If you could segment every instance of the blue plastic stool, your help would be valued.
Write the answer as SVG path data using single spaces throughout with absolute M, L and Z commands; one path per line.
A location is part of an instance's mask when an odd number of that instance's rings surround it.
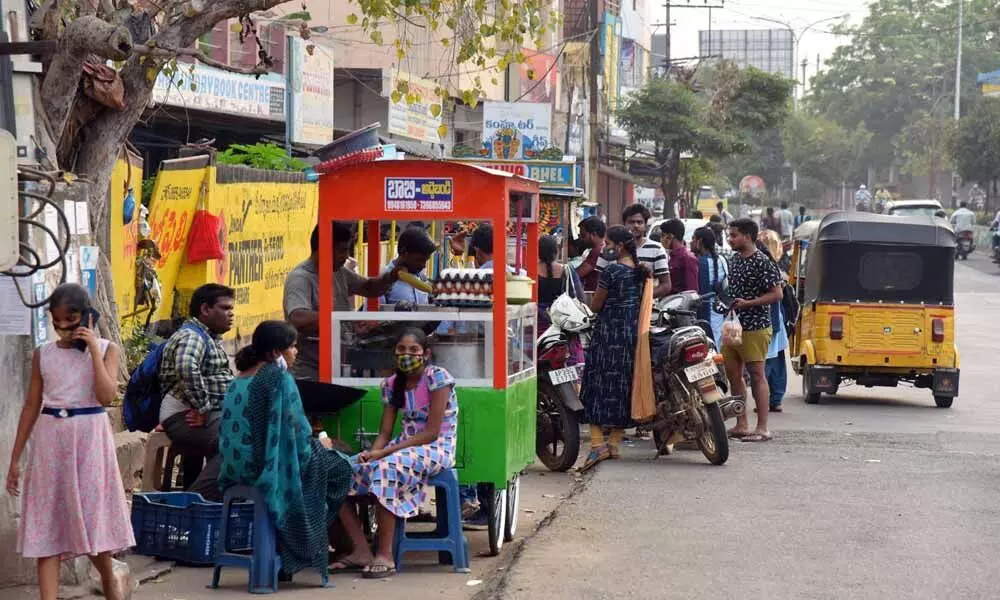
M 281 561 L 277 551 L 277 540 L 275 527 L 263 498 L 257 489 L 251 486 L 233 486 L 226 490 L 224 497 L 221 522 L 217 546 L 217 552 L 211 587 L 217 590 L 222 568 L 228 566 L 247 569 L 249 573 L 248 592 L 252 594 L 266 594 L 278 592 Z M 232 503 L 246 499 L 254 503 L 254 514 L 251 554 L 234 551 L 226 547 L 229 536 L 229 518 Z M 329 586 L 328 574 L 323 573 L 323 586 Z
M 428 481 L 428 485 L 434 486 L 436 494 L 436 530 L 429 532 L 406 532 L 406 521 L 400 518 L 396 520 L 393 554 L 397 572 L 402 570 L 402 556 L 408 552 L 417 551 L 437 551 L 439 555 L 439 564 L 453 564 L 455 573 L 469 573 L 469 559 L 468 542 L 462 530 L 461 508 L 458 479 L 454 469 L 447 469 L 434 476 Z

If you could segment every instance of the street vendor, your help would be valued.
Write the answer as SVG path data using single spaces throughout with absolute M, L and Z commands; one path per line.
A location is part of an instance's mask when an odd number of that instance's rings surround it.
M 319 372 L 319 231 L 317 226 L 312 233 L 310 241 L 311 254 L 309 258 L 294 268 L 286 278 L 283 301 L 283 308 L 286 320 L 294 326 L 298 333 L 298 359 L 292 370 L 292 374 L 299 379 L 317 380 Z M 376 278 L 366 278 L 345 267 L 356 238 L 351 223 L 333 222 L 334 253 L 334 311 L 350 311 L 352 307 L 350 298 L 356 294 L 369 298 L 377 298 L 387 293 L 398 278 L 398 273 L 403 268 L 400 264 Z
M 426 282 L 427 280 L 423 273 L 429 260 L 437 249 L 436 244 L 422 227 L 409 226 L 400 234 L 397 242 L 398 254 L 382 271 L 383 275 L 394 270 L 398 267 L 403 268 L 419 280 Z M 404 281 L 400 280 L 393 283 L 390 289 L 381 299 L 383 304 L 410 303 L 414 305 L 425 305 L 430 303 L 430 297 L 428 293 L 415 287 Z

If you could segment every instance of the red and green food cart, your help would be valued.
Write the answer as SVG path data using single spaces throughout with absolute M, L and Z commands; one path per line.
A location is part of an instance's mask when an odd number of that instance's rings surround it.
M 379 384 L 392 370 L 394 330 L 415 326 L 429 330 L 432 361 L 454 375 L 459 405 L 457 469 L 462 484 L 478 484 L 480 500 L 488 515 L 490 550 L 497 554 L 504 541 L 511 541 L 517 527 L 520 474 L 535 458 L 536 375 L 535 362 L 536 315 L 535 292 L 515 291 L 527 281 L 514 275 L 496 276 L 505 272 L 502 266 L 494 270 L 492 293 L 481 301 L 411 306 L 406 312 L 369 298 L 363 311 L 338 312 L 333 310 L 333 221 L 361 222 L 366 240 L 366 259 L 357 268 L 363 275 L 376 276 L 386 261 L 380 255 L 383 223 L 472 221 L 491 224 L 498 266 L 503 264 L 503 249 L 508 247 L 507 223 L 516 224 L 515 267 L 523 265 L 529 279 L 537 280 L 539 183 L 510 174 L 452 162 L 420 160 L 389 160 L 349 166 L 323 175 L 320 180 L 320 379 L 367 390 L 365 397 L 325 423 L 328 431 L 360 451 L 378 432 L 383 408 Z M 439 254 L 449 247 L 442 235 L 438 236 Z M 430 230 L 443 232 L 446 228 L 438 225 Z

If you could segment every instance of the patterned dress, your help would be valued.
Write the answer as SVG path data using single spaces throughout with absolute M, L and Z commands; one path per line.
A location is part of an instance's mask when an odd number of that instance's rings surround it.
M 60 557 L 64 559 L 124 550 L 135 544 L 123 485 L 118 466 L 110 419 L 104 413 L 60 418 L 44 414 L 40 415 L 33 432 L 24 482 L 22 512 L 17 549 L 25 558 Z M 45 407 L 70 409 L 100 406 L 95 395 L 93 361 L 90 351 L 60 348 L 54 342 L 39 347 L 40 368 L 43 385 L 43 403 Z M 101 339 L 101 351 L 105 353 L 109 342 Z
M 644 280 L 639 277 L 633 268 L 613 262 L 603 272 L 598 286 L 608 291 L 602 310 L 598 313 L 587 354 L 582 382 L 581 400 L 585 407 L 585 415 L 587 423 L 616 428 L 627 428 L 633 425 L 631 417 L 631 398 L 639 316 Z
M 355 476 L 351 494 L 357 495 L 373 494 L 390 512 L 399 517 L 408 518 L 416 516 L 425 499 L 425 485 L 429 478 L 446 469 L 454 467 L 455 460 L 458 414 L 458 405 L 452 376 L 440 367 L 428 366 L 418 386 L 405 392 L 405 404 L 402 410 L 402 432 L 397 438 L 389 442 L 388 446 L 402 442 L 425 429 L 430 413 L 431 393 L 446 387 L 451 387 L 439 437 L 429 444 L 405 448 L 381 459 L 364 464 L 353 461 Z M 395 375 L 383 381 L 382 390 L 383 403 L 390 404 Z

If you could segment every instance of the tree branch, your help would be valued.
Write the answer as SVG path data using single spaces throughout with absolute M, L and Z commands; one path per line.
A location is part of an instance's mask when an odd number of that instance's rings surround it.
M 184 56 L 193 58 L 206 65 L 233 73 L 251 75 L 263 75 L 269 72 L 268 66 L 262 63 L 256 65 L 252 67 L 245 67 L 230 65 L 214 59 L 197 49 L 178 49 L 155 47 L 144 45 L 136 45 L 133 50 L 136 55 L 165 59 L 170 59 Z

